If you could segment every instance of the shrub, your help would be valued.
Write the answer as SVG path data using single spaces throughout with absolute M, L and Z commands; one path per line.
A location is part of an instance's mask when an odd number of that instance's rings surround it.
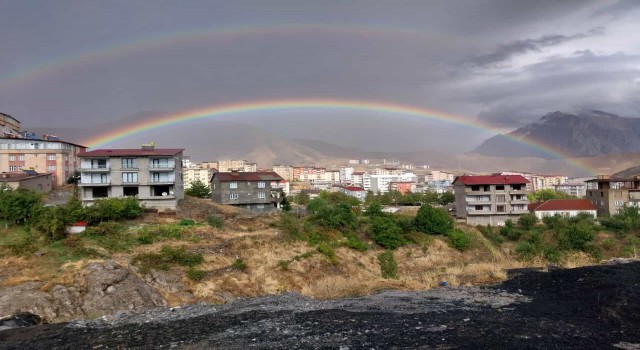
M 208 215 L 207 221 L 210 226 L 215 228 L 222 229 L 224 226 L 224 218 L 220 217 L 221 216 L 210 215 L 209 217 Z
M 371 222 L 370 229 L 373 241 L 385 248 L 390 249 L 395 249 L 401 246 L 405 243 L 402 234 L 402 230 L 395 222 L 392 218 L 382 216 L 380 217 L 374 217 Z
M 613 249 L 615 245 L 615 241 L 614 239 L 609 237 L 610 238 L 607 238 L 602 241 L 602 245 L 604 249 L 609 250 Z
M 534 215 L 536 214 L 529 213 L 522 215 L 518 220 L 518 225 L 525 230 L 529 230 L 533 228 L 538 221 L 538 218 Z
M 198 253 L 194 253 L 186 251 L 185 247 L 175 248 L 168 246 L 163 246 L 159 253 L 145 253 L 136 255 L 132 261 L 133 265 L 138 265 L 141 273 L 146 273 L 151 269 L 168 270 L 171 264 L 175 264 L 179 265 L 193 267 L 205 261 L 202 255 Z
M 459 229 L 455 229 L 450 231 L 447 235 L 449 239 L 449 245 L 454 248 L 460 251 L 464 251 L 470 247 L 472 241 L 470 235 Z
M 537 253 L 537 247 L 533 244 L 529 242 L 525 241 L 518 243 L 515 250 L 521 257 L 529 259 L 533 258 Z
M 397 271 L 397 264 L 394 258 L 393 251 L 388 250 L 378 255 L 378 261 L 380 266 L 381 272 L 382 277 L 387 279 L 389 278 L 396 279 L 398 278 Z
M 308 211 L 312 216 L 309 218 L 318 225 L 323 227 L 335 229 L 345 229 L 352 230 L 356 228 L 357 222 L 357 217 L 352 210 L 352 202 L 342 202 L 339 197 L 329 196 L 327 200 L 326 198 L 321 196 L 310 201 L 308 205 Z M 354 197 L 349 197 L 357 201 Z
M 318 244 L 317 251 L 325 256 L 329 261 L 331 265 L 337 265 L 338 263 L 337 257 L 334 250 L 329 245 L 325 243 Z
M 421 206 L 414 220 L 414 225 L 415 229 L 421 232 L 432 234 L 445 234 L 452 229 L 454 223 L 452 218 L 446 210 L 434 208 L 427 204 Z
M 347 247 L 359 251 L 365 251 L 368 249 L 368 245 L 359 238 L 355 233 L 351 232 L 350 232 L 346 234 L 345 235 L 347 239 Z
M 201 198 L 208 198 L 211 196 L 211 192 L 210 188 L 206 184 L 199 180 L 194 180 L 189 188 L 185 190 L 185 194 L 191 196 Z
M 139 217 L 143 213 L 144 209 L 135 197 L 124 197 L 122 198 L 108 198 L 96 200 L 92 206 L 85 208 L 84 213 L 84 220 L 93 223 L 97 223 L 105 221 L 111 221 L 127 219 L 134 219 Z
M 194 226 L 198 224 L 194 221 L 195 220 L 190 219 L 182 219 L 178 224 L 178 225 L 183 226 Z
M 247 269 L 247 265 L 246 264 L 243 260 L 242 258 L 237 257 L 231 267 L 235 270 L 240 271 L 244 271 Z
M 151 244 L 155 242 L 172 239 L 182 239 L 182 228 L 179 226 L 158 224 L 160 225 L 149 225 L 145 226 L 139 230 L 136 240 L 141 244 Z
M 365 216 L 372 217 L 378 216 L 382 216 L 385 214 L 382 210 L 382 205 L 378 204 L 380 203 L 373 203 L 369 204 L 366 208 L 365 212 Z
M 187 271 L 186 275 L 190 280 L 194 281 L 198 281 L 202 280 L 206 276 L 206 272 L 202 270 L 194 268 L 195 267 L 190 267 Z
M 122 232 L 125 228 L 122 224 L 115 222 L 103 222 L 93 226 L 87 227 L 83 234 L 87 236 L 101 236 L 116 235 Z
M 407 233 L 415 231 L 414 222 L 414 218 L 410 216 L 406 215 L 398 215 L 394 217 L 396 222 L 397 226 L 401 228 L 402 232 L 406 234 Z
M 53 206 L 48 207 L 39 207 L 35 212 L 35 218 L 33 226 L 43 234 L 48 240 L 53 241 L 63 239 L 67 236 L 66 227 L 70 222 L 63 207 Z
M 285 270 L 285 271 L 289 269 L 289 267 L 290 261 L 286 260 L 279 260 L 277 264 L 280 269 Z
M 574 225 L 572 229 L 568 230 L 568 236 L 569 242 L 574 249 L 584 250 L 588 243 L 592 241 L 595 237 L 595 233 L 593 227 L 586 223 L 581 222 Z
M 35 239 L 31 234 L 25 233 L 26 234 L 15 235 L 5 241 L 2 246 L 10 250 L 13 255 L 29 255 L 35 253 L 38 249 Z

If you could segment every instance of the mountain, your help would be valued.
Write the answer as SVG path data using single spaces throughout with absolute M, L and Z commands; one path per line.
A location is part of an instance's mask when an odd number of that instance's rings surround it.
M 540 157 L 553 160 L 553 155 L 514 140 L 530 140 L 543 145 L 547 145 L 561 153 L 576 157 L 587 157 L 603 155 L 613 153 L 623 153 L 640 151 L 640 118 L 625 118 L 601 111 L 594 110 L 579 115 L 569 114 L 557 111 L 543 116 L 538 122 L 527 125 L 505 135 L 498 135 L 488 139 L 475 149 L 474 153 L 485 155 L 505 157 Z

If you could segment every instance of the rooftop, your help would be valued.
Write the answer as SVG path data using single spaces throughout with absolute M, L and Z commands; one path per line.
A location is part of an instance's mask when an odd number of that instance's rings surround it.
M 454 182 L 458 182 L 459 180 L 462 184 L 469 185 L 484 185 L 507 184 L 525 184 L 531 182 L 520 175 L 489 175 L 487 176 L 458 176 Z
M 343 187 L 345 190 L 353 192 L 358 192 L 365 191 L 362 187 L 354 186 L 347 186 Z
M 231 172 L 220 172 L 214 173 L 212 179 L 217 179 L 222 182 L 239 181 L 281 181 L 284 179 L 278 175 L 274 172 L 270 171 L 258 172 L 240 172 L 235 171 Z
M 550 211 L 573 210 L 598 210 L 589 200 L 581 199 L 552 199 L 542 202 L 528 204 L 528 209 L 531 211 Z
M 133 156 L 137 157 L 160 156 L 174 156 L 184 151 L 184 149 L 139 149 L 99 149 L 97 150 L 80 152 L 78 155 L 80 157 L 120 157 Z
M 51 174 L 43 173 L 38 173 L 32 170 L 26 170 L 22 172 L 4 172 L 0 173 L 0 182 L 14 181 L 18 181 L 30 178 L 33 178 L 43 176 L 48 176 Z

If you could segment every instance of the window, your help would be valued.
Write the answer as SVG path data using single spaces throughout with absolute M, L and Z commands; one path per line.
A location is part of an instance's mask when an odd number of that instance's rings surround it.
M 504 213 L 502 212 L 506 212 L 506 206 L 504 205 L 497 205 L 497 212 Z
M 160 158 L 156 159 L 152 159 L 151 167 L 154 168 L 168 168 L 169 166 L 169 162 L 168 158 Z
M 238 193 L 230 193 L 229 198 L 232 200 L 237 200 L 239 197 Z
M 229 188 L 232 189 L 237 189 L 238 185 L 237 182 L 230 182 L 229 184 Z
M 168 174 L 164 173 L 154 173 L 156 172 L 152 173 L 152 182 L 170 182 L 173 180 L 171 179 L 170 179 Z
M 9 166 L 9 171 L 16 171 L 17 169 L 17 167 L 15 166 Z
M 474 210 L 478 211 L 482 211 L 483 210 L 483 206 L 481 205 L 476 205 L 474 208 Z
M 501 191 L 504 190 L 504 185 L 496 185 L 496 189 L 497 191 Z
M 47 160 L 56 160 L 56 155 L 54 154 L 51 154 L 47 155 Z
M 56 170 L 56 166 L 54 165 L 48 165 L 47 167 L 47 171 L 54 171 Z
M 601 197 L 604 197 L 604 193 L 602 190 L 600 193 Z
M 515 185 L 512 185 L 512 190 L 516 191 L 520 191 L 521 189 L 521 185 L 519 184 Z
M 485 185 L 483 188 L 483 189 L 485 192 L 489 192 L 490 190 L 490 185 Z
M 16 156 L 14 155 L 10 155 L 9 157 L 9 161 L 16 161 Z
M 478 191 L 480 190 L 480 186 L 471 186 L 471 190 L 474 191 Z
M 135 158 L 122 158 L 121 161 L 122 168 L 129 169 L 137 168 L 137 159 Z
M 92 198 L 104 198 L 108 197 L 108 188 L 106 187 L 94 187 L 92 190 Z
M 122 173 L 122 182 L 125 183 L 137 183 L 138 181 L 138 174 L 135 172 L 124 172 L 126 173 Z
M 502 195 L 496 195 L 496 202 L 505 202 L 506 200 L 506 198 L 504 194 L 500 194 Z
M 106 169 L 107 167 L 107 160 L 105 159 L 92 159 L 91 162 L 91 168 L 96 169 Z
M 138 187 L 123 187 L 123 195 L 126 196 L 138 196 L 139 192 L 139 191 Z
M 25 155 L 19 155 L 18 158 L 19 161 L 24 161 L 25 159 Z M 55 158 L 54 159 L 55 161 Z
M 260 181 L 259 183 L 258 181 L 258 188 L 264 188 L 266 187 L 266 183 L 264 181 Z
M 265 192 L 258 192 L 258 198 L 261 199 L 265 199 L 266 197 L 266 196 Z

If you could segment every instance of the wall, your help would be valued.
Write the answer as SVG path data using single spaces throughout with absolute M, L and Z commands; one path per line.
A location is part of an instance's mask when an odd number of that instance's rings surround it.
M 551 211 L 546 210 L 542 211 L 534 211 L 534 213 L 539 220 L 541 220 L 546 216 L 553 216 L 557 214 L 558 215 L 571 217 L 575 217 L 576 216 L 580 213 L 587 213 L 591 214 L 595 219 L 597 216 L 597 210 L 571 210 Z

